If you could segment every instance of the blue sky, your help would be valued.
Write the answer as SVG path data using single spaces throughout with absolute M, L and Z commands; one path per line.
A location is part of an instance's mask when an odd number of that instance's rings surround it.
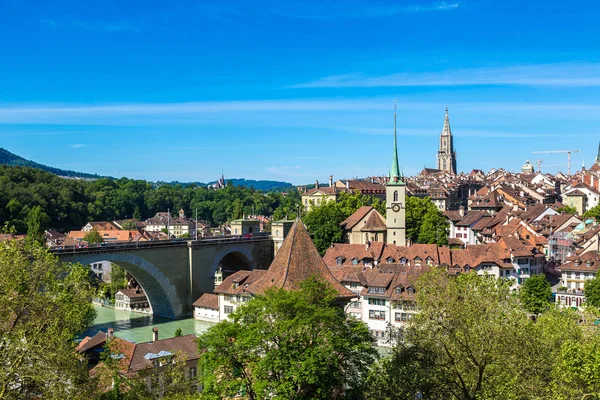
M 458 170 L 504 168 L 515 171 L 538 150 L 582 149 L 582 153 L 573 155 L 573 166 L 592 165 L 600 138 L 600 29 L 597 23 L 600 7 L 597 1 L 378 0 L 230 1 L 51 1 L 0 0 L 0 146 L 27 158 L 61 168 L 153 180 L 210 181 L 220 176 L 283 180 L 299 184 L 335 178 L 386 174 L 392 161 L 393 103 L 397 99 L 400 162 L 406 175 L 418 173 L 425 165 L 433 168 L 446 105 L 448 109 L 458 157 Z M 549 171 L 566 170 L 566 155 L 543 154 L 542 158 Z

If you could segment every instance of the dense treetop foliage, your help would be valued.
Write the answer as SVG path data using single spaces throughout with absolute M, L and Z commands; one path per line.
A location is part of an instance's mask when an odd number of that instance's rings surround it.
M 342 307 L 336 303 L 336 292 L 325 282 L 312 278 L 302 283 L 300 290 L 288 291 L 281 289 L 269 289 L 264 296 L 258 296 L 229 315 L 230 320 L 224 321 L 206 331 L 198 340 L 201 355 L 199 371 L 204 387 L 203 399 L 220 399 L 233 397 L 239 393 L 244 393 L 246 399 L 353 399 L 361 393 L 363 379 L 377 355 L 373 337 L 364 323 L 345 314 Z
M 386 400 L 415 398 L 436 399 L 459 399 L 464 400 L 487 399 L 567 399 L 600 398 L 600 334 L 596 315 L 574 311 L 547 308 L 533 320 L 512 293 L 506 280 L 479 276 L 473 272 L 453 278 L 443 269 L 436 269 L 419 280 L 417 296 L 418 313 L 405 328 L 397 331 L 397 343 L 391 354 L 372 369 L 369 376 L 366 397 Z
M 196 209 L 198 210 L 198 219 L 214 225 L 219 225 L 229 220 L 238 218 L 254 213 L 260 215 L 272 216 L 276 219 L 295 218 L 300 202 L 300 196 L 296 190 L 291 190 L 285 195 L 273 192 L 267 193 L 248 188 L 230 185 L 221 190 L 210 190 L 192 185 L 185 187 L 178 185 L 164 185 L 155 187 L 147 181 L 124 178 L 118 179 L 103 178 L 91 181 L 73 180 L 65 179 L 38 169 L 0 165 L 0 224 L 7 222 L 15 227 L 20 234 L 28 231 L 28 219 L 35 218 L 40 223 L 33 228 L 42 230 L 51 227 L 65 230 L 80 229 L 89 220 L 110 220 L 130 218 L 145 219 L 153 216 L 157 212 L 171 210 L 175 216 L 179 209 L 183 209 L 188 217 L 194 218 Z
M 86 367 L 75 351 L 75 337 L 90 326 L 95 315 L 91 302 L 94 290 L 89 278 L 89 271 L 82 266 L 62 264 L 38 242 L 33 240 L 0 241 L 0 399 L 42 398 L 47 399 L 81 399 L 89 398 L 92 387 L 88 385 L 89 377 Z

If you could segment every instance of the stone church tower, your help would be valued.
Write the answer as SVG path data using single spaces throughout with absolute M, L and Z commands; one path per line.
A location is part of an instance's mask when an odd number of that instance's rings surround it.
M 405 194 L 406 190 L 405 183 L 401 180 L 399 168 L 397 145 L 396 122 L 396 106 L 394 106 L 394 139 L 393 162 L 388 183 L 386 185 L 386 220 L 387 230 L 386 239 L 388 244 L 395 244 L 399 246 L 406 246 L 405 208 Z
M 456 160 L 456 153 L 454 149 L 448 114 L 448 109 L 446 106 L 446 111 L 443 129 L 440 136 L 439 149 L 437 156 L 437 170 L 446 171 L 455 174 L 457 173 Z

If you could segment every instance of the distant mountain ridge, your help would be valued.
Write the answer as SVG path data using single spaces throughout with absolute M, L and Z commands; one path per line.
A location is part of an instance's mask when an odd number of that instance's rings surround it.
M 37 163 L 19 156 L 5 149 L 0 147 L 0 164 L 12 166 L 18 166 L 29 167 L 39 169 L 61 176 L 72 178 L 90 179 L 109 178 L 114 179 L 112 177 L 61 169 Z M 226 181 L 231 183 L 235 186 L 239 186 L 252 187 L 257 190 L 266 191 L 285 191 L 293 186 L 291 183 L 279 181 L 263 180 L 247 180 L 243 178 L 226 179 Z M 207 184 L 199 182 L 157 182 L 160 184 L 178 184 L 184 187 L 194 184 L 197 186 L 207 187 Z M 217 181 L 209 183 L 213 184 Z
M 0 164 L 3 164 L 11 166 L 22 166 L 40 169 L 60 176 L 75 178 L 92 179 L 98 179 L 104 177 L 96 174 L 85 173 L 68 170 L 65 170 L 48 166 L 31 161 L 17 155 L 3 148 L 0 148 Z

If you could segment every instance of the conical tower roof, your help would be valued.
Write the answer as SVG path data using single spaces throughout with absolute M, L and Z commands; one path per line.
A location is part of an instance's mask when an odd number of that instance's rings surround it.
M 354 293 L 339 283 L 324 262 L 301 221 L 297 218 L 267 272 L 255 282 L 246 289 L 253 294 L 262 294 L 270 287 L 282 288 L 288 290 L 298 290 L 301 282 L 313 276 L 320 278 L 329 283 L 338 294 L 338 299 L 348 301 L 353 298 L 357 297 Z

